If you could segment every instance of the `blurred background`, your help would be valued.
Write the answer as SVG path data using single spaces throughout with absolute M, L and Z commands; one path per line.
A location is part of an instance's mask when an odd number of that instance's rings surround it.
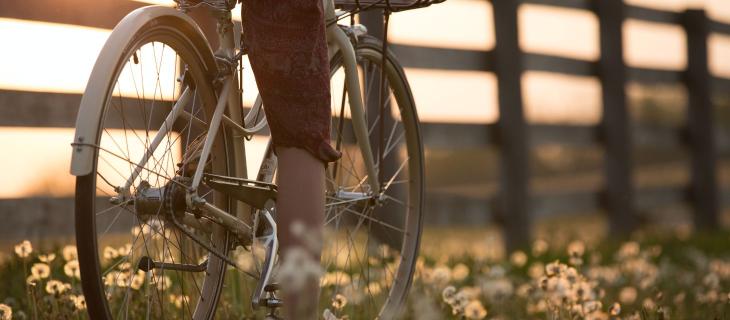
M 442 226 L 472 230 L 472 235 L 517 247 L 561 225 L 569 225 L 570 234 L 627 234 L 641 226 L 687 230 L 694 228 L 727 228 L 730 223 L 730 4 L 725 0 L 628 0 L 624 1 L 548 0 L 508 1 L 450 0 L 427 8 L 392 14 L 389 38 L 392 50 L 403 62 L 416 99 L 426 147 L 427 171 L 426 235 Z M 0 168 L 0 235 L 13 244 L 16 240 L 72 239 L 74 178 L 68 173 L 74 122 L 80 98 L 99 51 L 115 24 L 131 10 L 152 3 L 171 5 L 171 1 L 102 0 L 91 3 L 79 0 L 0 1 Z M 360 18 L 372 32 L 379 35 L 378 16 L 371 14 Z M 266 143 L 256 138 L 248 151 L 254 160 Z M 245 102 L 251 103 L 257 89 L 248 80 Z

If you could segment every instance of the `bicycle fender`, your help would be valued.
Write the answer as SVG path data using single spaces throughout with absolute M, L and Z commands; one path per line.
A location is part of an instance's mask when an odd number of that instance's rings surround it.
M 72 155 L 70 173 L 75 176 L 83 176 L 91 173 L 93 167 L 96 144 L 98 139 L 103 108 L 106 99 L 110 93 L 98 89 L 98 86 L 105 86 L 110 83 L 117 72 L 124 64 L 117 65 L 126 53 L 125 48 L 141 30 L 159 18 L 169 18 L 178 23 L 179 28 L 183 28 L 186 34 L 198 48 L 197 52 L 201 55 L 201 61 L 205 62 L 207 70 L 216 70 L 217 67 L 209 45 L 202 31 L 194 21 L 187 15 L 169 7 L 161 6 L 146 6 L 133 11 L 123 18 L 114 28 L 99 54 L 91 73 L 81 100 L 76 122 L 76 128 L 72 145 Z

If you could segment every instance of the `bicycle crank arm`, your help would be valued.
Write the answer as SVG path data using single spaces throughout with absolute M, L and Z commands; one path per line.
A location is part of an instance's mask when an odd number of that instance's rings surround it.
M 141 270 L 148 272 L 153 269 L 159 269 L 180 271 L 189 272 L 204 272 L 207 268 L 207 260 L 197 265 L 193 264 L 182 264 L 172 263 L 158 262 L 153 260 L 146 255 L 139 260 L 138 267 Z

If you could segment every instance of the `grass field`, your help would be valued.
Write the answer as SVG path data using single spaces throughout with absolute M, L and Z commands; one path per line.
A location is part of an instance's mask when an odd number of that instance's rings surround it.
M 693 233 L 685 228 L 670 232 L 643 232 L 623 241 L 591 239 L 580 235 L 591 234 L 590 227 L 582 233 L 565 234 L 549 228 L 538 233 L 541 238 L 525 249 L 508 255 L 504 253 L 494 230 L 476 229 L 430 229 L 425 231 L 422 254 L 419 260 L 411 293 L 402 318 L 423 320 L 438 319 L 730 319 L 730 232 Z M 85 304 L 81 293 L 74 247 L 63 243 L 44 248 L 35 247 L 30 243 L 20 243 L 10 252 L 6 252 L 0 264 L 0 278 L 5 282 L 0 288 L 0 319 L 23 319 L 86 319 Z M 334 301 L 323 317 L 327 319 L 358 319 L 356 293 L 351 292 Z M 171 309 L 184 304 L 185 298 L 170 294 Z M 138 284 L 140 288 L 148 285 L 142 277 Z

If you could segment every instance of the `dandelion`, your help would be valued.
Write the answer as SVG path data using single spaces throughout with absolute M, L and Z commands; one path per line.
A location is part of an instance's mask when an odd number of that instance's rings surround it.
M 70 295 L 69 298 L 73 303 L 75 308 L 80 311 L 86 309 L 86 304 L 85 297 L 82 295 Z
M 111 247 L 105 247 L 103 251 L 103 255 L 104 259 L 108 260 L 112 260 L 117 258 L 119 255 L 118 251 L 115 249 Z
M 169 296 L 169 300 L 176 308 L 180 309 L 185 305 L 189 303 L 189 297 L 185 295 L 181 295 L 171 294 Z
M 526 263 L 528 258 L 526 254 L 522 251 L 514 251 L 510 256 L 510 262 L 515 266 L 519 268 L 523 267 Z
M 457 289 L 453 286 L 448 286 L 442 290 L 442 300 L 448 304 L 453 304 L 455 300 L 456 290 Z
M 541 262 L 537 262 L 532 264 L 531 264 L 529 268 L 528 269 L 528 275 L 533 279 L 537 279 L 543 276 L 544 274 L 545 267 Z
M 656 308 L 656 305 L 654 301 L 650 298 L 647 298 L 643 301 L 642 306 L 646 309 L 652 310 Z
M 135 290 L 139 290 L 144 283 L 146 273 L 144 271 L 138 270 L 137 272 L 132 278 L 130 285 L 131 288 Z
M 56 255 L 54 253 L 50 253 L 48 254 L 42 254 L 38 256 L 38 257 L 41 262 L 48 263 L 53 262 L 51 261 L 55 260 Z
M 169 276 L 165 275 L 156 275 L 158 276 L 154 276 L 151 278 L 151 282 L 156 285 L 158 290 L 163 291 L 168 290 L 171 285 L 171 280 Z
M 58 295 L 62 294 L 71 288 L 70 284 L 64 283 L 60 281 L 56 280 L 49 280 L 45 288 L 46 292 L 53 295 Z
M 12 311 L 11 307 L 5 304 L 0 303 L 0 320 L 8 320 L 12 319 Z
M 21 258 L 25 258 L 29 256 L 33 251 L 32 245 L 31 245 L 30 241 L 26 240 L 24 240 L 19 244 L 15 246 L 15 253 Z
M 571 242 L 567 247 L 567 253 L 572 257 L 580 257 L 584 255 L 585 250 L 585 246 L 583 242 L 581 241 L 576 241 L 578 240 Z
M 638 243 L 636 242 L 630 241 L 632 242 L 627 242 L 623 244 L 622 245 L 617 253 L 617 259 L 622 260 L 638 256 L 638 255 L 640 251 L 640 247 Z
M 583 307 L 584 312 L 589 313 L 593 313 L 600 310 L 602 307 L 602 303 L 599 301 L 588 301 L 584 302 Z
M 440 267 L 436 267 L 433 271 L 433 279 L 434 283 L 441 285 L 444 285 L 450 282 L 451 278 L 451 270 L 446 266 L 438 266 Z
M 620 304 L 616 302 L 609 308 L 609 314 L 612 316 L 618 316 L 621 312 L 621 306 Z
M 538 257 L 542 255 L 548 250 L 549 246 L 547 242 L 541 239 L 537 239 L 533 244 L 532 247 L 532 252 L 534 256 Z
M 340 310 L 346 306 L 348 301 L 346 297 L 345 296 L 341 294 L 337 294 L 332 300 L 332 305 L 336 310 Z
M 80 279 L 80 273 L 79 264 L 78 260 L 69 260 L 64 266 L 64 272 L 68 277 Z
M 451 274 L 453 279 L 457 281 L 461 281 L 467 278 L 470 272 L 468 267 L 464 264 L 462 263 L 458 263 L 452 270 Z
M 43 263 L 35 263 L 31 268 L 31 275 L 36 279 L 44 279 L 49 277 L 50 275 L 50 268 L 47 264 Z
M 634 303 L 636 299 L 638 294 L 637 290 L 633 287 L 623 287 L 619 293 L 619 301 L 624 304 L 629 304 L 629 305 Z
M 79 259 L 78 258 L 77 247 L 73 245 L 66 245 L 62 250 L 62 255 L 65 261 L 70 261 Z
M 487 316 L 487 311 L 480 301 L 476 300 L 472 300 L 474 301 L 469 302 L 464 309 L 464 316 L 468 319 L 483 319 Z
M 557 260 L 545 266 L 545 274 L 549 277 L 555 276 L 561 274 L 566 270 L 567 266 L 561 263 Z
M 126 256 L 131 254 L 132 250 L 132 245 L 129 243 L 126 244 L 122 246 L 117 249 L 117 252 L 119 256 Z

